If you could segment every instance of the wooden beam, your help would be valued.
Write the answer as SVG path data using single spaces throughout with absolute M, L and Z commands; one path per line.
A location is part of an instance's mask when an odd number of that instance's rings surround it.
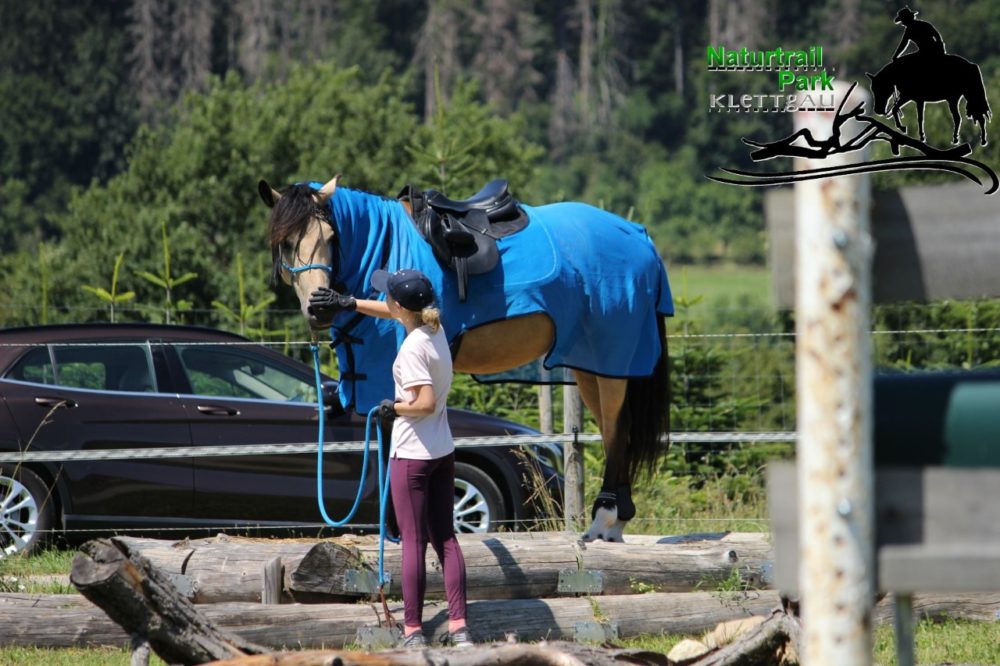
M 626 536 L 627 543 L 580 542 L 574 533 L 459 535 L 466 563 L 468 599 L 510 599 L 557 596 L 560 570 L 571 569 L 603 572 L 603 594 L 633 594 L 642 591 L 681 592 L 694 590 L 727 578 L 737 569 L 749 586 L 768 587 L 765 574 L 772 557 L 767 533 L 713 533 L 678 537 Z M 236 539 L 227 538 L 177 542 L 121 537 L 115 539 L 127 545 L 170 574 L 185 576 L 194 602 L 260 601 L 262 566 L 273 557 L 280 557 L 285 566 L 285 601 L 330 601 L 330 597 L 363 597 L 345 587 L 345 570 L 370 570 L 377 557 L 377 540 L 373 537 L 349 537 L 319 541 L 291 541 Z M 443 578 L 435 556 L 429 548 L 427 566 L 427 598 L 444 599 Z M 401 548 L 396 544 L 386 544 L 385 565 L 395 581 L 401 580 Z
M 374 604 L 342 604 L 265 606 L 257 603 L 222 603 L 197 606 L 212 624 L 275 650 L 292 645 L 305 649 L 342 647 L 355 641 L 358 627 L 377 624 L 381 614 Z M 0 594 L 0 644 L 7 646 L 49 648 L 130 645 L 130 635 L 81 595 L 46 595 Z M 751 593 L 747 604 L 739 594 L 699 592 L 601 597 L 593 600 L 603 618 L 617 623 L 622 637 L 665 632 L 693 634 L 712 629 L 720 622 L 754 614 L 767 615 L 778 603 L 777 595 L 771 592 Z M 469 603 L 470 622 L 482 640 L 504 641 L 506 632 L 516 629 L 521 640 L 572 639 L 576 621 L 594 621 L 595 606 L 586 598 L 484 602 Z M 924 594 L 914 596 L 914 611 L 918 618 L 947 618 L 994 622 L 1000 609 L 1000 593 Z M 430 602 L 425 612 L 427 630 L 438 638 L 446 628 L 446 605 L 441 602 Z M 876 606 L 874 620 L 878 625 L 893 621 L 891 594 Z M 399 617 L 400 603 L 389 607 Z

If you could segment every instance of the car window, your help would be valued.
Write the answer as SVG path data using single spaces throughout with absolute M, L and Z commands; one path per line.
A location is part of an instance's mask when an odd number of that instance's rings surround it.
M 150 351 L 148 345 L 135 343 L 88 344 L 75 344 L 63 345 L 56 344 L 32 348 L 18 361 L 8 373 L 9 378 L 36 383 L 86 389 L 137 392 L 155 392 L 157 387 L 152 367 Z
M 316 402 L 316 391 L 312 384 L 291 373 L 273 360 L 255 353 L 251 350 L 222 346 L 205 345 L 191 346 L 178 345 L 177 350 L 187 377 L 195 394 L 223 397 L 253 398 L 280 401 L 303 402 Z

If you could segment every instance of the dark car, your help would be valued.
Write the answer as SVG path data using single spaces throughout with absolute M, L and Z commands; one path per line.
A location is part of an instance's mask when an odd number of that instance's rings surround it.
M 43 326 L 0 331 L 0 452 L 213 447 L 315 443 L 317 438 L 317 398 L 312 367 L 236 335 L 203 328 L 137 324 Z M 321 520 L 316 502 L 316 453 L 141 458 L 85 461 L 4 463 L 0 466 L 0 546 L 4 553 L 32 550 L 48 532 L 64 531 L 68 537 L 113 532 L 165 532 L 198 535 L 226 529 L 263 530 L 286 528 L 315 533 Z M 502 525 L 514 526 L 535 517 L 524 482 L 526 467 L 537 465 L 548 484 L 558 491 L 558 475 L 532 447 L 496 446 L 456 450 L 456 528 L 461 531 L 489 531 Z M 324 454 L 324 495 L 328 514 L 335 519 L 344 516 L 353 502 L 360 478 L 362 459 L 360 451 L 336 451 L 335 447 Z M 334 380 L 323 377 L 327 442 L 356 442 L 364 439 L 364 419 L 339 407 Z M 504 420 L 461 410 L 448 411 L 455 437 L 536 434 L 535 430 Z M 361 505 L 351 524 L 360 530 L 377 526 L 375 456 L 371 460 Z

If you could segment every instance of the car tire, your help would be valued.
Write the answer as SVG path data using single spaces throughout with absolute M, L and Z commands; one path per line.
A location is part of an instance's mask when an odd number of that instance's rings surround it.
M 44 481 L 31 470 L 17 466 L 2 464 L 0 468 L 0 558 L 14 554 L 28 554 L 39 551 L 50 539 L 56 516 L 54 495 Z
M 505 507 L 501 492 L 494 481 L 483 471 L 467 463 L 455 462 L 455 501 L 454 524 L 456 533 L 481 533 L 497 530 L 507 519 Z

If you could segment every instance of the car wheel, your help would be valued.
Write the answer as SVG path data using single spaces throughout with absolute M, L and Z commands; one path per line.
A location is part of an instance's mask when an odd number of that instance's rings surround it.
M 481 470 L 467 463 L 455 462 L 455 488 L 454 521 L 455 531 L 459 533 L 483 533 L 495 530 L 506 519 L 504 503 L 499 489 L 493 480 Z
M 54 524 L 55 509 L 53 497 L 47 486 L 36 474 L 29 470 L 8 465 L 0 465 L 0 557 L 18 553 L 28 554 L 41 548 Z

